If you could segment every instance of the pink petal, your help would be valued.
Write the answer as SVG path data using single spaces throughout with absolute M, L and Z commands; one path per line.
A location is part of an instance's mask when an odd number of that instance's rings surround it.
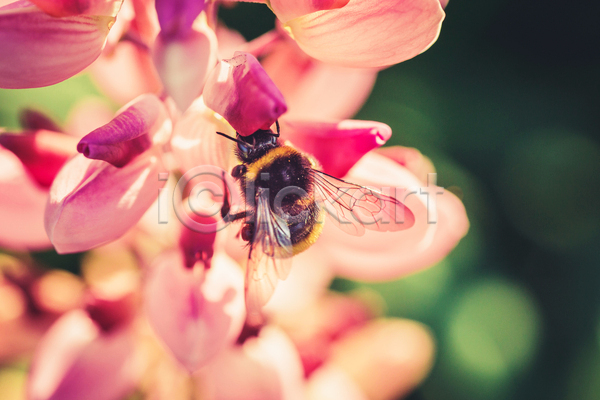
M 114 111 L 107 101 L 96 97 L 79 100 L 76 105 L 71 108 L 67 116 L 64 130 L 70 135 L 78 138 L 82 138 L 90 132 L 110 122 L 114 116 Z
M 369 400 L 363 392 L 345 371 L 332 365 L 328 365 L 317 370 L 309 379 L 307 389 L 307 400 L 326 400 L 336 398 L 342 398 L 346 400 Z
M 370 399 L 395 399 L 404 397 L 420 383 L 427 375 L 433 364 L 435 345 L 432 335 L 428 328 L 419 323 L 413 321 L 397 319 L 380 319 L 350 333 L 335 344 L 331 358 L 326 368 L 331 366 L 345 372 L 363 392 Z
M 432 195 L 437 190 L 435 186 L 429 188 L 405 168 L 391 160 L 380 155 L 369 153 L 359 161 L 344 179 L 348 181 L 377 188 L 408 188 L 401 196 L 413 192 L 405 197 L 404 202 L 414 214 L 415 220 L 414 226 L 409 229 L 397 232 L 383 232 L 367 231 L 364 236 L 358 237 L 343 234 L 336 226 L 326 221 L 321 237 L 315 246 L 307 251 L 321 251 L 336 273 L 350 278 L 370 281 L 377 280 L 393 279 L 430 266 L 444 258 L 467 232 L 469 225 L 464 206 L 456 196 L 447 190 L 441 195 Z M 431 215 L 428 215 L 427 196 L 420 193 L 426 189 L 433 193 L 428 197 L 435 198 L 436 203 L 430 202 Z
M 222 60 L 209 75 L 204 91 L 204 100 L 207 106 L 224 117 L 237 132 L 244 136 L 250 135 L 259 129 L 267 129 L 288 109 L 281 93 L 274 84 L 254 56 L 247 53 L 237 52 L 234 58 L 227 60 Z
M 262 365 L 257 361 L 247 356 L 239 346 L 224 349 L 207 368 L 198 373 L 202 378 L 202 386 L 198 391 L 207 398 L 213 400 L 235 400 L 239 399 L 250 400 L 281 400 L 281 386 L 276 373 L 273 369 Z
M 304 388 L 301 364 L 292 342 L 279 329 L 272 327 L 262 328 L 259 337 L 249 339 L 240 347 L 227 349 L 219 354 L 212 363 L 198 374 L 203 383 L 202 391 L 209 399 L 222 400 L 252 399 L 261 400 L 304 400 Z
M 161 83 L 148 51 L 129 41 L 120 41 L 111 53 L 104 54 L 89 67 L 94 79 L 98 84 L 102 92 L 119 104 L 125 104 L 145 93 L 159 93 L 161 89 Z
M 50 241 L 43 227 L 45 205 L 48 194 L 47 190 L 43 190 L 29 175 L 18 158 L 11 152 L 0 146 L 0 222 L 0 246 L 16 250 L 51 248 Z
M 167 117 L 167 112 L 161 101 L 155 95 L 144 95 L 135 100 L 120 113 L 109 123 L 93 131 L 80 140 L 77 150 L 87 158 L 106 161 L 117 167 L 122 167 L 134 158 L 151 147 L 154 134 L 164 127 Z
M 346 5 L 350 0 L 296 0 L 292 1 L 288 0 L 270 0 L 270 6 L 273 11 L 283 23 L 295 18 L 318 11 L 340 8 Z
M 127 329 L 104 335 L 84 311 L 76 310 L 64 315 L 51 327 L 38 346 L 32 365 L 27 386 L 29 400 L 76 400 L 84 398 L 88 400 L 113 400 L 122 397 L 132 390 L 137 380 L 133 359 L 134 341 Z
M 276 316 L 278 324 L 286 330 L 295 344 L 303 363 L 305 377 L 309 377 L 330 357 L 331 349 L 336 341 L 353 331 L 363 326 L 372 318 L 374 313 L 366 302 L 356 297 L 346 296 L 330 293 L 325 294 L 303 309 L 285 312 Z
M 371 2 L 356 0 L 350 0 L 344 7 L 305 15 L 286 22 L 287 28 L 302 49 L 311 56 L 325 62 L 342 66 L 364 68 L 379 68 L 402 62 L 419 54 L 431 46 L 437 38 L 445 15 L 438 0 L 383 0 Z
M 282 331 L 275 327 L 269 326 L 262 328 L 257 339 L 247 341 L 244 345 L 244 351 L 250 357 L 260 362 L 262 365 L 272 367 L 276 372 L 281 386 L 282 400 L 299 400 L 304 399 L 304 391 L 303 372 L 300 359 L 296 350 L 288 336 Z
M 406 168 L 422 182 L 427 184 L 428 174 L 435 173 L 435 169 L 430 159 L 421 154 L 417 149 L 398 146 L 392 146 L 390 147 L 385 147 L 374 150 L 376 153 L 384 156 L 392 160 L 398 164 Z
M 217 41 L 214 31 L 204 24 L 201 30 L 191 30 L 187 35 L 171 37 L 160 34 L 157 38 L 153 48 L 153 58 L 155 66 L 167 92 L 175 101 L 180 110 L 186 110 L 190 105 L 201 93 L 209 72 L 213 69 L 217 62 Z
M 306 55 L 293 40 L 287 38 L 281 42 L 265 57 L 261 61 L 262 65 L 285 98 L 289 109 L 286 118 L 299 120 L 304 119 L 322 120 L 348 118 L 354 115 L 365 102 L 373 87 L 377 74 L 377 70 L 371 69 L 346 68 L 324 63 Z
M 21 7 L 11 8 L 12 5 L 0 9 L 0 61 L 0 88 L 30 88 L 51 85 L 69 78 L 82 70 L 99 56 L 111 26 L 115 19 L 114 15 L 90 15 L 60 18 L 51 17 L 26 1 L 19 1 Z
M 45 225 L 47 233 L 56 249 L 60 253 L 81 252 L 108 243 L 119 238 L 141 218 L 144 213 L 157 198 L 158 190 L 165 182 L 158 180 L 158 173 L 164 171 L 159 155 L 152 151 L 148 151 L 122 168 L 117 168 L 103 161 L 91 160 L 79 155 L 70 160 L 59 173 L 51 188 L 45 216 Z
M 179 362 L 190 372 L 198 370 L 227 345 L 234 343 L 241 330 L 245 316 L 243 289 L 243 275 L 238 265 L 224 254 L 216 255 L 210 269 L 204 272 L 204 265 L 199 265 L 194 269 L 184 268 L 182 255 L 177 252 L 164 253 L 155 263 L 145 289 L 147 314 L 150 322 L 156 333 L 164 342 Z
M 4 133 L 0 135 L 0 145 L 16 154 L 30 175 L 41 187 L 48 188 L 52 183 L 57 173 L 68 158 L 75 154 L 74 149 L 75 143 L 75 139 L 61 133 L 39 130 L 40 131 L 18 134 Z
M 323 296 L 332 280 L 333 275 L 330 269 L 322 265 L 320 256 L 314 252 L 303 252 L 293 257 L 293 266 L 288 277 L 284 280 L 278 282 L 277 287 L 272 297 L 262 310 L 267 314 L 285 315 L 308 306 Z
M 320 163 L 324 172 L 342 178 L 362 156 L 371 150 L 383 145 L 391 136 L 391 128 L 385 124 L 371 121 L 346 120 L 338 122 L 301 122 L 282 120 L 282 135 L 285 140 L 289 140 L 292 144 L 305 152 L 314 156 Z
M 246 41 L 244 37 L 237 31 L 233 29 L 230 29 L 223 24 L 219 24 L 215 32 L 218 40 L 218 59 L 229 59 L 234 57 L 235 52 L 242 50 L 246 46 Z
M 193 22 L 199 14 L 203 11 L 205 4 L 205 0 L 156 0 L 155 5 L 161 29 L 161 35 L 170 36 L 185 36 L 191 31 Z
M 38 0 L 30 0 L 32 2 L 45 12 L 55 17 L 64 17 L 80 15 L 116 15 L 121 5 L 122 0 Z
M 224 120 L 216 116 L 214 112 L 205 106 L 202 100 L 198 99 L 191 105 L 174 126 L 173 136 L 171 140 L 171 146 L 181 172 L 185 173 L 193 168 L 203 165 L 213 165 L 221 167 L 228 172 L 231 167 L 232 146 L 228 140 L 216 134 L 216 132 L 222 132 L 232 135 L 236 135 Z
M 160 25 L 156 11 L 154 0 L 131 0 L 135 14 L 135 18 L 132 22 L 131 31 L 140 37 L 144 43 L 151 43 L 159 33 L 160 29 Z

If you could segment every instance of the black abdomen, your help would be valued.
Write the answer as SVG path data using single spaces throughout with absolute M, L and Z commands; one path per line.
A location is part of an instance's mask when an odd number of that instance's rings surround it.
M 302 154 L 287 146 L 283 146 L 272 150 L 264 156 L 273 158 L 267 163 L 255 171 L 256 175 L 254 195 L 257 187 L 261 187 L 269 190 L 270 205 L 273 212 L 285 220 L 290 230 L 291 240 L 293 245 L 303 241 L 312 231 L 318 217 L 318 210 L 314 200 L 314 195 L 310 172 L 312 167 L 310 161 Z

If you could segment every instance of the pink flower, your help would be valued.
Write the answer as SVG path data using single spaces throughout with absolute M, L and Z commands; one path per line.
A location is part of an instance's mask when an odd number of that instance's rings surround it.
M 11 142 L 13 136 L 0 136 L 0 142 L 20 158 L 22 172 L 51 185 L 44 224 L 55 249 L 61 253 L 85 251 L 125 237 L 119 244 L 133 249 L 143 273 L 144 314 L 139 316 L 135 294 L 109 299 L 93 293 L 86 310 L 71 311 L 60 318 L 41 341 L 33 362 L 27 390 L 31 399 L 87 398 L 105 400 L 122 397 L 137 384 L 140 371 L 134 351 L 142 351 L 151 365 L 173 362 L 173 376 L 184 376 L 186 393 L 197 391 L 208 399 L 320 399 L 330 397 L 391 399 L 404 394 L 421 381 L 431 366 L 433 344 L 428 330 L 416 323 L 398 320 L 374 320 L 375 313 L 359 301 L 324 295 L 334 274 L 365 280 L 391 279 L 422 269 L 442 259 L 469 229 L 463 203 L 435 185 L 432 164 L 415 149 L 397 148 L 378 150 L 392 135 L 390 127 L 380 122 L 347 120 L 369 93 L 377 69 L 405 60 L 425 50 L 436 38 L 444 15 L 438 0 L 363 2 L 356 0 L 297 2 L 278 0 L 269 3 L 284 27 L 244 46 L 249 51 L 217 62 L 216 2 L 156 0 L 154 10 L 150 1 L 134 0 L 125 7 L 102 58 L 121 69 L 113 81 L 114 91 L 122 100 L 137 92 L 162 91 L 161 97 L 146 93 L 129 102 L 111 121 L 82 137 L 76 147 L 79 154 L 45 174 L 49 161 L 40 165 L 36 146 L 30 145 L 23 152 Z M 318 241 L 293 259 L 296 265 L 284 283 L 274 290 L 279 278 L 285 279 L 288 271 L 269 275 L 265 293 L 255 295 L 249 268 L 245 285 L 242 270 L 248 259 L 247 245 L 238 237 L 239 225 L 222 229 L 212 216 L 198 216 L 195 202 L 209 185 L 236 189 L 226 174 L 236 162 L 229 142 L 216 132 L 247 136 L 280 122 L 282 140 L 314 157 L 326 174 L 378 189 L 398 199 L 405 218 L 386 232 L 369 231 L 359 238 L 346 234 L 328 220 Z M 46 72 L 28 74 L 41 86 L 60 76 L 48 63 L 55 60 L 66 77 L 99 54 L 107 36 L 119 2 L 99 2 L 35 0 L 36 6 L 20 1 L 0 10 L 0 38 L 43 46 L 31 33 L 19 31 L 15 21 L 21 17 L 35 28 L 49 24 L 75 42 L 79 55 L 52 58 L 33 52 Z M 141 391 L 150 398 L 154 382 L 175 391 L 160 371 L 149 367 Z M 87 35 L 67 36 L 64 24 L 102 22 Z M 133 66 L 129 71 L 144 77 L 131 86 L 119 65 Z M 161 229 L 165 210 L 171 221 L 166 238 L 153 235 Z M 222 193 L 212 192 L 206 198 L 220 207 Z M 22 86 L 24 78 L 12 71 L 11 84 Z M 193 176 L 198 165 L 217 173 Z M 191 185 L 173 185 L 169 172 Z M 266 301 L 264 326 L 255 324 Z M 138 223 L 152 206 L 152 222 Z M 147 349 L 161 342 L 169 353 Z M 239 205 L 239 193 L 232 193 L 231 204 Z M 65 46 L 58 34 L 54 51 Z M 285 95 L 292 99 L 288 116 Z M 170 211 L 175 212 L 184 226 L 179 225 Z M 255 56 L 268 67 L 266 72 Z
M 89 65 L 99 56 L 121 4 L 122 0 L 97 0 L 88 2 L 39 0 L 34 3 L 24 0 L 18 0 L 0 8 L 0 88 L 30 88 L 51 85 L 71 77 Z

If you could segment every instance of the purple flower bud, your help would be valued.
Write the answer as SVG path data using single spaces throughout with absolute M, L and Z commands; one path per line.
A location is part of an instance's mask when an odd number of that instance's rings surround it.
M 194 21 L 203 10 L 205 6 L 205 0 L 156 0 L 155 7 L 158 15 L 159 23 L 161 27 L 161 35 L 168 36 L 186 36 L 191 30 L 192 25 Z
M 247 53 L 236 52 L 234 58 L 227 60 L 222 60 L 210 74 L 204 89 L 204 98 L 207 106 L 224 117 L 237 132 L 244 136 L 250 135 L 259 129 L 268 129 L 288 109 L 282 94 L 264 70 L 255 57 Z

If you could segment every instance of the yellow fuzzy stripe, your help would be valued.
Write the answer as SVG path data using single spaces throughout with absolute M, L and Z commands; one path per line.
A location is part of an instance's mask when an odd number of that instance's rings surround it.
M 299 154 L 299 152 L 293 148 L 288 146 L 281 146 L 272 149 L 253 163 L 248 165 L 245 177 L 247 181 L 255 181 L 259 173 L 263 170 L 268 167 L 276 160 L 283 157 L 287 158 L 291 156 Z
M 317 218 L 317 222 L 313 225 L 311 230 L 306 237 L 294 245 L 293 244 L 292 250 L 294 255 L 298 254 L 304 251 L 314 244 L 319 237 L 322 231 L 324 224 L 324 220 L 323 209 L 319 209 L 319 217 Z

